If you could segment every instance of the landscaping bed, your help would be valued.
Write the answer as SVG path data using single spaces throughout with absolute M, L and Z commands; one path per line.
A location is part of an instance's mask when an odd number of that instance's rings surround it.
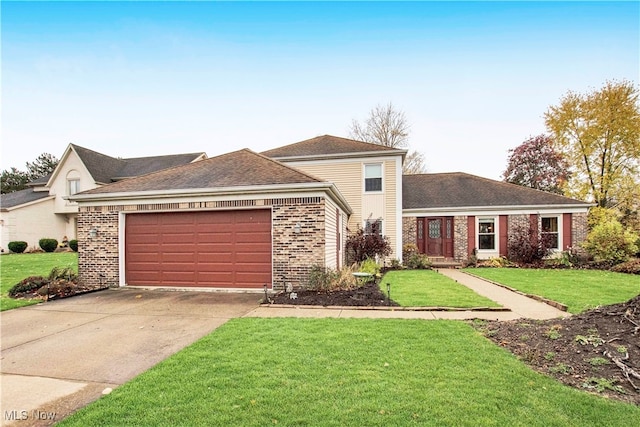
M 274 304 L 301 305 L 334 306 L 399 306 L 399 304 L 392 300 L 389 302 L 386 295 L 382 292 L 376 283 L 370 282 L 360 287 L 348 290 L 325 290 L 321 291 L 307 290 L 299 290 L 294 293 L 297 298 L 291 298 L 289 292 L 282 292 L 275 295 L 270 298 L 270 302 Z
M 542 321 L 523 319 L 503 322 L 493 321 L 489 322 L 479 321 L 473 323 L 486 336 L 497 344 L 508 349 L 519 358 L 536 370 L 551 376 L 572 387 L 605 395 L 612 398 L 635 404 L 640 406 L 640 294 L 626 302 L 600 307 L 563 319 L 554 319 Z

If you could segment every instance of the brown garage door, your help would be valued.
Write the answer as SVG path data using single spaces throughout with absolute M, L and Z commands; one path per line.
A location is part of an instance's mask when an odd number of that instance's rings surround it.
M 126 281 L 129 285 L 222 287 L 245 288 L 260 288 L 266 283 L 271 285 L 271 210 L 254 210 L 135 214 L 127 214 L 125 226 L 125 261 Z

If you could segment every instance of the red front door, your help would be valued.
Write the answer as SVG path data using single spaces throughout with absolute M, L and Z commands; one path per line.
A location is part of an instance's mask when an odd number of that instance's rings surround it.
M 417 243 L 419 252 L 432 257 L 453 257 L 453 217 L 427 217 L 425 218 L 417 218 Z

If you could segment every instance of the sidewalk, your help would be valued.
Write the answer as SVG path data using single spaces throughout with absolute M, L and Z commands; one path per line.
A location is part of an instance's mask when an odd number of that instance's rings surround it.
M 484 296 L 498 303 L 512 311 L 413 311 L 398 309 L 382 309 L 360 308 L 301 306 L 286 307 L 276 306 L 261 306 L 247 313 L 244 317 L 294 317 L 317 318 L 327 317 L 338 318 L 393 318 L 433 320 L 438 319 L 463 320 L 476 318 L 480 319 L 505 321 L 521 318 L 540 319 L 542 320 L 568 316 L 569 314 L 543 303 L 521 295 L 482 279 L 477 278 L 455 269 L 437 269 L 438 272 L 473 290 L 480 295 Z

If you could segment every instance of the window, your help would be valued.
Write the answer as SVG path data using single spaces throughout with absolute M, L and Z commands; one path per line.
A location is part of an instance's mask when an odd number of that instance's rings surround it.
M 382 191 L 382 164 L 369 164 L 365 166 L 365 192 L 378 192 Z
M 80 190 L 80 180 L 78 179 L 69 179 L 68 182 L 68 195 L 73 195 L 79 192 Z
M 382 235 L 382 220 L 380 219 L 372 220 L 370 219 L 365 221 L 365 227 L 364 231 L 366 235 L 373 234 Z
M 558 217 L 554 216 L 555 217 L 541 217 L 541 235 L 545 242 L 549 242 L 550 249 L 559 249 L 559 236 Z
M 496 238 L 495 218 L 482 218 L 478 220 L 478 245 L 479 250 L 496 250 Z

